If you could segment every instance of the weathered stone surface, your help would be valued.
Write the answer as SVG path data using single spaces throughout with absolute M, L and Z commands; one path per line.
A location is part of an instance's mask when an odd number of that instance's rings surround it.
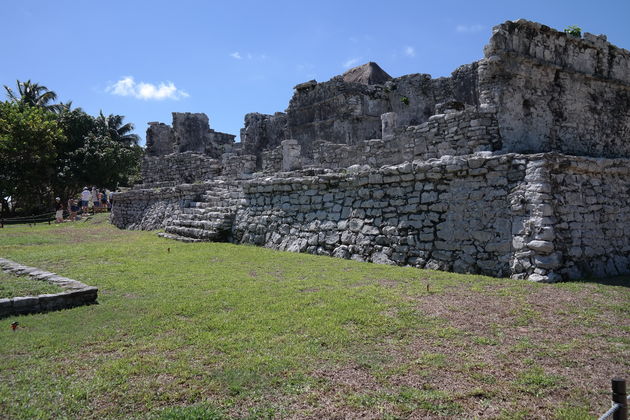
M 373 62 L 368 62 L 368 63 L 352 68 L 345 72 L 342 76 L 344 82 L 349 83 L 358 83 L 368 85 L 383 84 L 393 78 L 388 74 L 377 64 Z
M 206 114 L 200 113 L 183 113 L 173 112 L 173 126 L 171 127 L 163 123 L 151 122 L 147 131 L 146 141 L 147 149 L 147 156 L 162 156 L 177 152 L 191 152 L 206 155 L 213 158 L 218 158 L 224 153 L 232 151 L 235 136 L 230 134 L 222 133 L 210 129 L 209 120 Z
M 291 171 L 301 169 L 301 148 L 299 144 L 296 140 L 284 140 L 281 145 L 282 149 L 282 171 Z
M 484 49 L 485 57 L 479 64 L 479 87 L 481 102 L 496 108 L 505 150 L 525 153 L 554 151 L 577 155 L 615 157 L 630 157 L 630 145 L 625 139 L 630 128 L 630 52 L 619 48 L 598 37 L 577 38 L 534 22 L 520 20 L 495 26 L 490 42 Z

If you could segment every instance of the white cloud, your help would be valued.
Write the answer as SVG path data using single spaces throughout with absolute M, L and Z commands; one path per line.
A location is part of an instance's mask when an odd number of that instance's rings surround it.
M 268 59 L 269 57 L 265 54 L 254 54 L 249 52 L 245 53 L 242 53 L 237 51 L 229 54 L 229 56 L 235 59 L 240 60 L 246 59 L 249 60 L 258 60 L 263 61 Z
M 355 57 L 357 58 L 350 58 L 341 65 L 345 68 L 349 68 L 354 66 L 362 59 L 359 57 Z
M 484 28 L 484 26 L 479 24 L 465 25 L 467 24 L 460 24 L 455 27 L 456 32 L 463 33 L 474 33 L 482 31 Z
M 113 95 L 124 96 L 130 96 L 137 99 L 148 100 L 162 100 L 166 99 L 179 100 L 179 99 L 189 97 L 188 93 L 179 89 L 171 82 L 161 82 L 157 85 L 151 83 L 141 82 L 136 82 L 132 76 L 127 76 L 114 83 L 109 85 L 105 90 Z
M 404 54 L 409 57 L 415 57 L 416 53 L 415 54 L 415 49 L 411 46 L 406 46 L 404 49 Z

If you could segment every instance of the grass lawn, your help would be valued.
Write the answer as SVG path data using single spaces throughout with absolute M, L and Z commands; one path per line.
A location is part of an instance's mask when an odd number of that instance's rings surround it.
M 610 378 L 630 374 L 630 282 L 628 278 L 549 285 L 386 266 L 300 254 L 283 253 L 255 247 L 213 243 L 184 244 L 159 238 L 152 232 L 122 231 L 110 226 L 104 213 L 86 221 L 58 225 L 12 226 L 0 230 L 0 256 L 66 276 L 99 288 L 99 305 L 0 320 L 0 418 L 16 419 L 61 418 L 217 419 L 230 418 L 401 418 L 588 419 L 610 407 Z M 14 332 L 8 326 L 17 319 L 21 328 Z
M 35 280 L 27 276 L 18 276 L 0 271 L 0 298 L 9 298 L 19 296 L 35 296 L 40 294 L 55 293 L 59 293 L 64 291 L 64 289 L 58 286 L 45 281 Z

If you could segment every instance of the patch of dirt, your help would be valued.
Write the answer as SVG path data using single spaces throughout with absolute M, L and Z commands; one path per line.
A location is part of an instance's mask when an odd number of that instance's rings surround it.
M 527 419 L 555 418 L 557 407 L 587 407 L 591 415 L 601 414 L 609 408 L 610 378 L 630 371 L 630 347 L 623 341 L 630 322 L 616 307 L 628 305 L 627 295 L 621 294 L 612 298 L 588 287 L 576 291 L 555 287 L 506 286 L 499 284 L 475 289 L 469 283 L 440 292 L 414 297 L 416 309 L 432 325 L 425 327 L 418 325 L 418 333 L 407 341 L 385 340 L 374 349 L 383 361 L 370 365 L 352 364 L 316 369 L 310 374 L 321 385 L 297 397 L 273 397 L 286 410 L 283 419 L 375 419 L 390 415 L 411 419 L 484 418 L 510 418 L 520 411 Z M 424 390 L 439 399 L 407 406 L 404 400 L 397 400 L 400 391 L 405 389 Z M 440 336 L 440 329 L 448 330 L 447 337 Z M 534 375 L 529 384 L 527 374 Z M 625 331 L 614 326 L 625 325 Z

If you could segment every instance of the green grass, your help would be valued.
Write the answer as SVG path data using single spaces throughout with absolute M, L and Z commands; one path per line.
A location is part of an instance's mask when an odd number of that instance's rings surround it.
M 57 293 L 64 291 L 64 289 L 56 285 L 43 281 L 31 279 L 30 277 L 24 276 L 17 276 L 0 271 L 0 298 L 9 298 L 19 296 L 35 296 L 40 294 Z
M 547 392 L 557 386 L 561 382 L 562 378 L 548 374 L 541 368 L 536 366 L 521 372 L 518 376 L 518 382 L 520 389 L 537 397 L 541 397 Z
M 53 226 L 13 226 L 0 230 L 0 256 L 57 273 L 99 288 L 99 304 L 50 313 L 8 318 L 0 321 L 0 418 L 17 419 L 77 418 L 200 419 L 365 416 L 379 418 L 404 418 L 410 415 L 449 418 L 461 416 L 497 418 L 505 413 L 528 413 L 525 418 L 565 418 L 572 413 L 595 415 L 608 405 L 608 378 L 595 377 L 593 372 L 609 370 L 628 371 L 628 287 L 586 282 L 552 285 L 377 265 L 302 254 L 283 253 L 255 247 L 213 243 L 185 244 L 161 239 L 151 232 L 121 231 L 109 225 L 104 214 L 87 221 Z M 580 401 L 580 409 L 558 408 L 553 401 L 566 401 L 570 394 Z M 568 301 L 540 306 L 541 296 L 568 296 Z M 591 370 L 580 359 L 584 354 L 600 363 Z M 571 376 L 553 373 L 575 363 Z M 565 335 L 550 337 L 554 330 L 543 323 L 550 322 Z M 9 324 L 19 319 L 21 329 L 10 331 Z M 575 326 L 575 318 L 587 320 L 586 326 Z M 506 305 L 503 315 L 493 316 Z M 480 303 L 494 306 L 480 309 Z

